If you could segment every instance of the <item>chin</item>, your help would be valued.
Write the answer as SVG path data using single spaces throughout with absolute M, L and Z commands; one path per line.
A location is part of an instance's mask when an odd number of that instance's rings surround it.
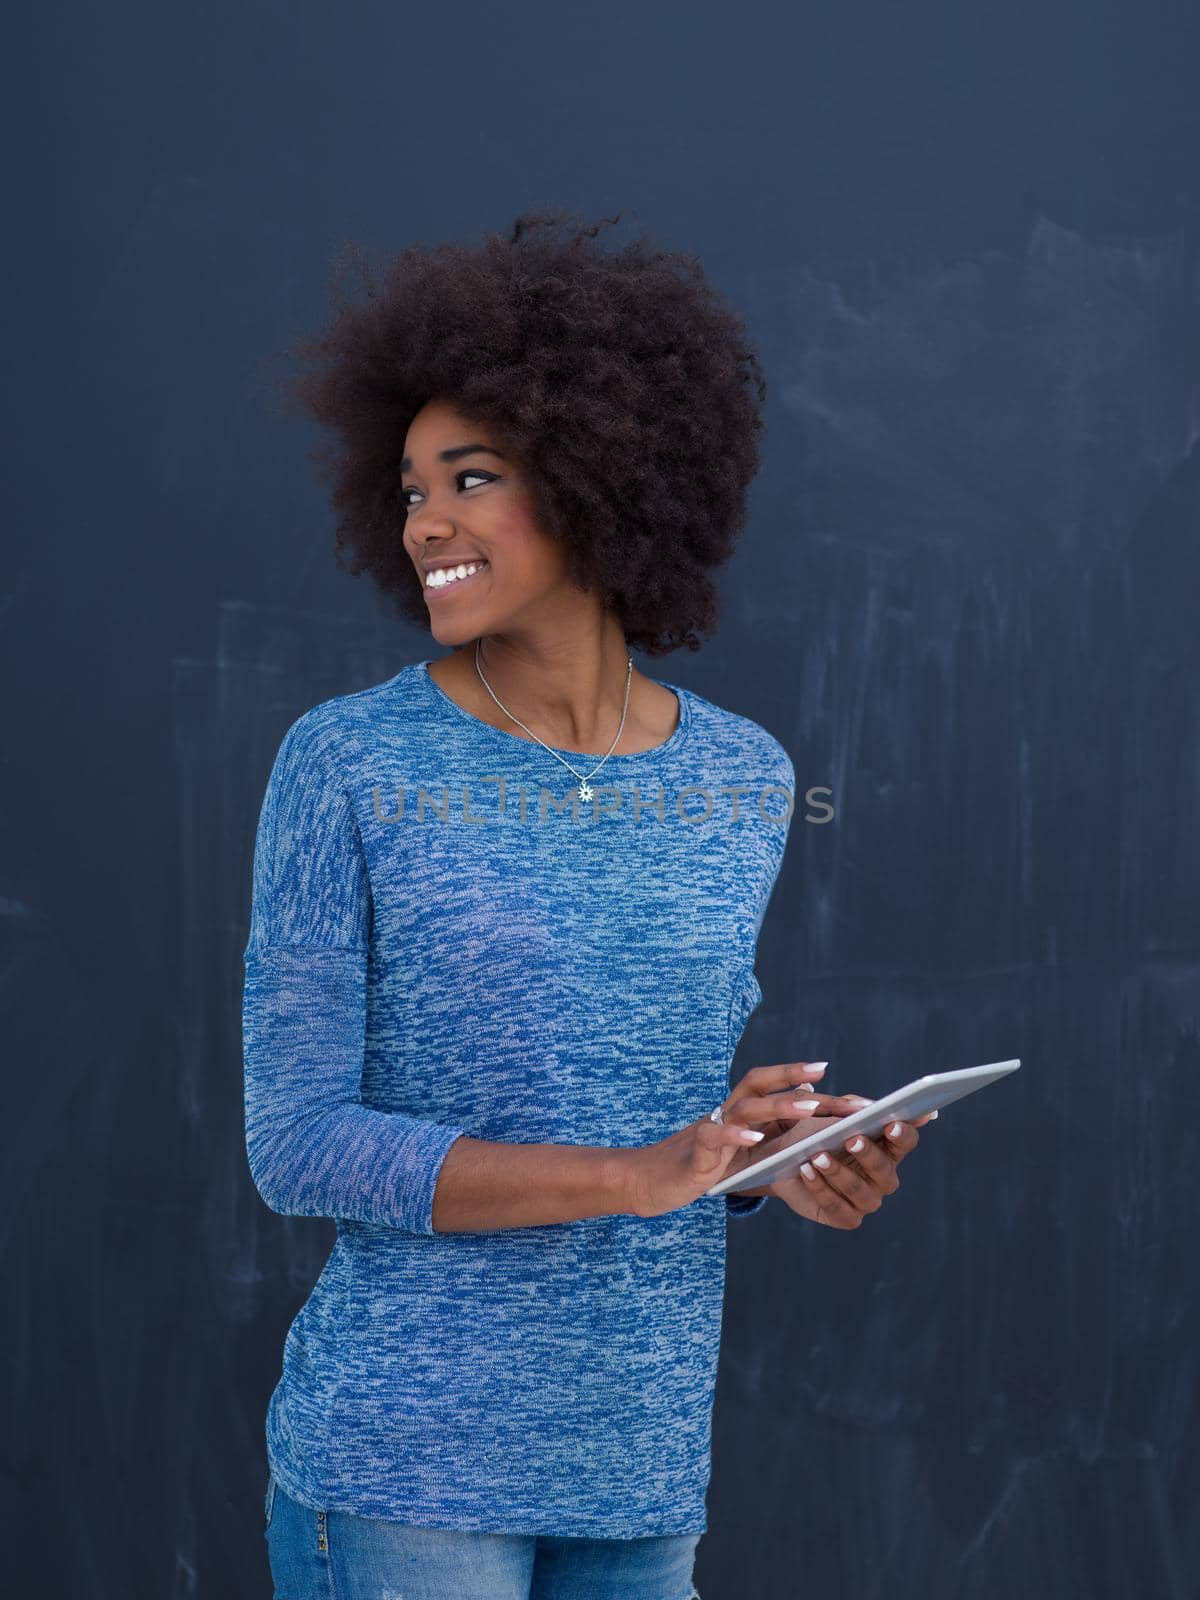
M 472 622 L 464 621 L 451 624 L 448 620 L 432 623 L 430 630 L 431 636 L 438 644 L 449 650 L 458 650 L 465 651 L 487 631 L 485 625 L 478 621 Z

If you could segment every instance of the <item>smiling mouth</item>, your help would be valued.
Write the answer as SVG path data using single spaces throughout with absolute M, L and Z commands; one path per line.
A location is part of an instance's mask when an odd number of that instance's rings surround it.
M 423 592 L 428 599 L 449 594 L 468 586 L 482 574 L 490 569 L 490 563 L 472 563 L 477 568 L 474 572 L 461 577 L 456 576 L 450 580 L 426 581 L 423 585 Z M 436 569 L 440 571 L 449 571 L 454 569 Z

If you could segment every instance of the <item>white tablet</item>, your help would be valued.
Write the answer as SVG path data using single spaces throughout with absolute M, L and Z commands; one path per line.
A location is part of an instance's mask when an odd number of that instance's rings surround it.
M 792 1129 L 770 1141 L 770 1152 L 715 1184 L 704 1193 L 713 1196 L 740 1189 L 757 1187 L 796 1174 L 803 1163 L 822 1150 L 843 1152 L 844 1141 L 856 1133 L 873 1137 L 895 1120 L 910 1121 L 949 1104 L 1015 1071 L 1020 1065 L 1019 1059 L 924 1075 L 854 1113 L 839 1118 L 836 1123 L 805 1136 L 806 1119 L 801 1117 Z

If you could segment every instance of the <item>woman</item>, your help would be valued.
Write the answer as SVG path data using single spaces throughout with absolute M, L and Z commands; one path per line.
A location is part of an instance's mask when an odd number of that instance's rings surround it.
M 753 957 L 793 813 L 794 771 L 783 746 L 751 720 L 634 670 L 629 650 L 694 649 L 717 615 L 711 574 L 731 553 L 756 459 L 762 379 L 737 317 L 719 303 L 691 262 L 635 244 L 605 255 L 591 228 L 559 239 L 549 212 L 519 219 L 510 239 L 402 252 L 363 306 L 342 305 L 289 392 L 341 441 L 334 457 L 340 540 L 407 621 L 420 618 L 447 653 L 305 712 L 284 735 L 257 828 L 244 1003 L 246 1138 L 252 1177 L 273 1211 L 336 1219 L 338 1242 L 289 1332 L 267 1419 L 267 1540 L 277 1596 L 425 1600 L 687 1600 L 705 1512 L 728 1215 L 752 1215 L 772 1193 L 809 1219 L 851 1229 L 897 1188 L 896 1165 L 918 1140 L 907 1124 L 796 1178 L 718 1198 L 706 1192 L 802 1115 L 820 1126 L 865 1101 L 815 1092 L 823 1062 L 756 1067 L 728 1094 L 728 1066 L 759 992 Z

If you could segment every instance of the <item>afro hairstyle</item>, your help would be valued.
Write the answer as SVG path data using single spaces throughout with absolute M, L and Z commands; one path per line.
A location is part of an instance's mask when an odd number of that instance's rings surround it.
M 453 242 L 403 248 L 376 277 L 358 244 L 343 240 L 331 278 L 332 317 L 319 335 L 293 337 L 284 354 L 295 365 L 276 382 L 287 413 L 300 413 L 329 432 L 308 454 L 330 479 L 337 518 L 335 559 L 342 570 L 369 574 L 396 616 L 428 626 L 420 579 L 401 539 L 407 518 L 399 467 L 409 424 L 431 398 L 447 400 L 469 420 L 483 423 L 528 479 L 538 527 L 567 544 L 569 577 L 618 617 L 628 645 L 655 657 L 681 647 L 694 651 L 718 623 L 718 596 L 711 574 L 729 559 L 745 518 L 746 491 L 758 468 L 765 381 L 740 313 L 723 303 L 694 257 L 659 249 L 643 235 L 609 252 L 596 244 L 599 229 L 622 215 L 591 224 L 557 206 L 519 214 L 508 236 L 486 232 L 477 247 Z M 345 289 L 356 270 L 366 294 L 357 301 Z

